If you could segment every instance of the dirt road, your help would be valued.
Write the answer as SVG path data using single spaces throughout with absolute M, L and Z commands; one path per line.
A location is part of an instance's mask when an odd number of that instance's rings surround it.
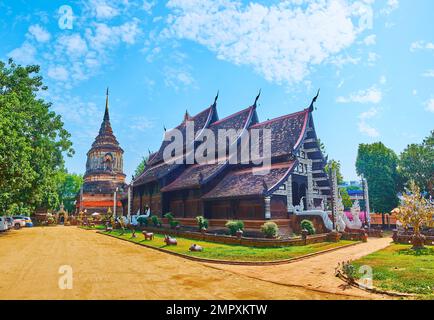
M 383 298 L 379 296 L 369 295 L 359 289 L 340 289 L 335 292 L 327 292 L 327 287 L 323 287 L 323 278 L 335 278 L 328 273 L 335 261 L 328 260 L 329 267 L 323 275 L 324 255 L 284 266 L 257 267 L 253 268 L 209 265 L 187 260 L 88 231 L 72 227 L 57 226 L 29 228 L 0 234 L 0 299 L 330 299 Z M 63 265 L 71 266 L 73 273 L 73 289 L 59 289 L 59 268 Z M 305 281 L 290 281 L 291 273 L 301 279 L 307 277 Z M 277 276 L 278 272 L 288 272 L 288 278 Z M 303 282 L 307 285 L 311 283 L 311 288 L 299 286 Z M 364 247 L 354 246 L 354 252 Z

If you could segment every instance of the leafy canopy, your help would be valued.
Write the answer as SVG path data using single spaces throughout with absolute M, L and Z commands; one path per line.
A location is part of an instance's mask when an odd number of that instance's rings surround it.
M 34 65 L 26 66 L 16 65 L 11 59 L 6 63 L 0 61 L 0 213 L 17 213 L 30 214 L 36 207 L 54 208 L 58 206 L 59 200 L 56 188 L 57 172 L 62 169 L 64 164 L 63 152 L 70 156 L 74 153 L 69 133 L 64 129 L 61 117 L 51 110 L 51 104 L 44 101 L 41 97 L 41 93 L 48 89 L 43 84 L 42 78 L 39 74 L 39 66 Z
M 434 129 L 427 138 L 420 144 L 411 144 L 400 154 L 399 171 L 404 181 L 414 180 L 423 193 L 427 193 L 434 197 Z
M 399 178 L 397 168 L 398 158 L 394 151 L 388 148 L 381 142 L 370 144 L 359 144 L 358 153 L 356 163 L 356 170 L 358 175 L 364 176 L 367 180 L 369 188 L 369 193 L 370 207 L 371 209 L 381 213 L 388 213 L 397 206 L 398 202 L 397 194 L 399 183 Z

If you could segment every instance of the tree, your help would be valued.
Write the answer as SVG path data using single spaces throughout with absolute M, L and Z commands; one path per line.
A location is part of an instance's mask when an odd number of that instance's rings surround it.
M 346 188 L 339 188 L 340 194 L 342 199 L 342 203 L 343 203 L 345 209 L 348 209 L 352 207 L 352 202 L 348 193 L 348 192 Z
M 399 171 L 405 182 L 406 181 L 413 180 L 423 192 L 429 194 L 434 197 L 434 129 L 426 139 L 420 144 L 411 144 L 400 154 Z
M 337 181 L 338 185 L 343 183 L 344 181 L 343 176 L 341 173 L 341 165 L 339 160 L 330 159 L 327 163 L 325 167 L 326 172 L 329 172 L 330 169 L 335 170 L 336 170 L 337 177 Z M 324 144 L 318 137 L 317 139 L 317 143 L 319 148 L 321 152 L 325 158 L 328 158 L 327 152 Z
M 413 232 L 414 234 L 412 239 L 413 249 L 419 249 L 423 248 L 424 242 L 424 237 L 421 236 L 421 228 L 424 226 L 433 226 L 434 206 L 427 201 L 421 194 L 418 186 L 412 179 L 409 184 L 410 186 L 410 193 L 403 193 L 403 204 L 398 209 L 397 218 L 406 228 L 413 227 Z
M 147 164 L 149 156 L 143 156 L 141 161 L 138 165 L 135 171 L 134 176 L 134 177 L 138 177 L 144 170 Z
M 58 171 L 58 181 L 57 190 L 59 206 L 63 203 L 64 207 L 69 213 L 73 212 L 75 208 L 74 203 L 76 199 L 76 196 L 80 189 L 83 183 L 83 176 L 76 174 L 69 174 L 66 170 Z
M 342 184 L 344 181 L 343 174 L 342 176 L 341 170 L 341 166 L 340 161 L 339 161 L 332 159 L 330 160 L 329 160 L 325 167 L 326 172 L 329 172 L 330 168 L 332 170 L 336 170 L 337 182 L 338 185 Z
M 369 188 L 370 207 L 383 214 L 388 213 L 397 206 L 398 202 L 397 194 L 398 180 L 397 166 L 398 158 L 394 152 L 394 151 L 388 148 L 381 142 L 370 144 L 359 144 L 358 153 L 356 163 L 356 170 L 358 175 L 363 175 L 367 180 Z M 384 215 L 383 217 L 383 226 L 384 224 Z
M 51 110 L 51 104 L 38 97 L 47 87 L 43 85 L 42 78 L 39 74 L 39 66 L 32 65 L 23 67 L 15 64 L 11 59 L 6 63 L 0 61 L 0 211 L 10 213 L 30 213 L 37 207 L 53 208 L 56 204 L 57 195 L 56 188 L 56 173 L 64 166 L 63 153 L 73 154 L 72 144 L 69 139 L 70 135 L 63 127 L 61 117 Z

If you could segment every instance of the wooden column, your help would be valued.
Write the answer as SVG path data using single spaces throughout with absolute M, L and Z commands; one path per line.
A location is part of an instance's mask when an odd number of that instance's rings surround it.
M 264 199 L 265 205 L 265 219 L 267 220 L 271 219 L 271 198 L 270 196 L 266 196 Z

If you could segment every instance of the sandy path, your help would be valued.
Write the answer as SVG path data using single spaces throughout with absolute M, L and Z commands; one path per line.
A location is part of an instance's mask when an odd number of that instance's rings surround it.
M 354 260 L 386 247 L 390 244 L 392 238 L 370 238 L 367 243 L 360 244 L 341 249 L 289 264 L 272 266 L 244 266 L 222 265 L 210 264 L 209 266 L 215 269 L 229 271 L 235 274 L 248 276 L 253 279 L 259 279 L 275 283 L 295 286 L 299 286 L 304 288 L 337 294 L 345 294 L 370 299 L 381 299 L 386 297 L 379 295 L 370 293 L 356 288 L 345 286 L 342 281 L 334 276 L 335 268 L 341 261 Z
M 298 274 L 299 279 L 305 276 L 315 278 L 311 272 L 318 273 L 316 267 L 298 269 L 297 264 L 284 266 L 256 267 L 253 271 L 243 267 L 238 269 L 227 266 L 217 266 L 220 270 L 212 266 L 187 260 L 88 231 L 72 227 L 42 227 L 32 228 L 0 234 L 0 299 L 346 299 L 355 297 L 318 291 L 296 286 L 288 286 L 251 278 L 252 274 L 263 279 L 280 280 L 274 277 L 277 270 Z M 73 290 L 61 290 L 58 286 L 59 275 L 58 270 L 61 265 L 70 265 L 73 270 Z M 299 263 L 309 265 L 308 261 L 313 261 L 322 257 L 317 257 Z

